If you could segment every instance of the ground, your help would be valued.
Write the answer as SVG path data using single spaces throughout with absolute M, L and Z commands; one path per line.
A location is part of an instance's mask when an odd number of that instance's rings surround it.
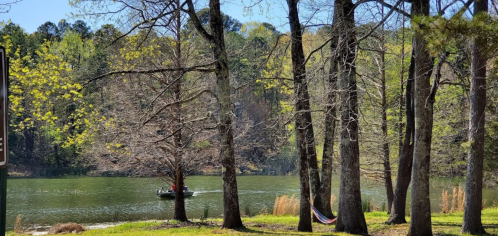
M 193 235 L 197 236 L 204 235 L 246 235 L 250 236 L 261 235 L 350 235 L 348 234 L 335 232 L 334 226 L 315 223 L 313 225 L 313 233 L 307 233 L 297 232 L 297 226 L 299 219 L 297 216 L 283 216 L 259 215 L 252 217 L 244 217 L 243 222 L 246 228 L 237 230 L 221 229 L 221 219 L 196 220 L 184 223 L 171 220 L 163 221 L 154 221 L 127 223 L 104 229 L 89 230 L 79 233 L 79 235 L 121 235 L 125 236 L 160 235 Z M 383 224 L 389 216 L 384 212 L 365 213 L 370 236 L 407 235 L 409 224 L 393 225 L 389 225 Z M 432 214 L 432 224 L 433 234 L 438 236 L 447 235 L 462 235 L 460 231 L 463 218 L 463 213 L 459 213 L 441 214 Z M 482 215 L 482 221 L 488 235 L 498 235 L 498 208 L 484 209 Z M 11 236 L 20 235 L 10 231 L 7 235 Z

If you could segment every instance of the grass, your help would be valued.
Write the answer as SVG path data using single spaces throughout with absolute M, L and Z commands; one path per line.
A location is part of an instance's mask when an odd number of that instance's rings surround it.
M 246 217 L 242 218 L 244 225 L 248 228 L 239 230 L 220 229 L 221 219 L 211 219 L 208 221 L 201 222 L 197 220 L 192 224 L 188 224 L 171 221 L 142 222 L 128 223 L 105 229 L 88 230 L 77 235 L 92 235 L 96 236 L 111 235 L 137 236 L 148 235 L 178 235 L 187 236 L 210 235 L 249 235 L 247 236 L 265 235 L 350 235 L 345 233 L 340 233 L 334 232 L 334 226 L 313 223 L 313 233 L 305 233 L 297 232 L 298 217 L 287 215 L 282 216 L 264 215 L 259 215 L 252 217 Z M 370 235 L 406 235 L 410 224 L 394 225 L 387 225 L 383 223 L 388 219 L 388 215 L 384 212 L 367 212 L 365 215 Z M 463 218 L 463 212 L 454 212 L 445 214 L 438 213 L 432 215 L 432 228 L 435 235 L 461 235 L 460 231 Z M 498 208 L 489 208 L 482 211 L 482 222 L 486 230 L 489 235 L 498 235 L 498 227 L 495 222 L 498 222 Z M 11 236 L 18 235 L 11 231 L 7 235 Z

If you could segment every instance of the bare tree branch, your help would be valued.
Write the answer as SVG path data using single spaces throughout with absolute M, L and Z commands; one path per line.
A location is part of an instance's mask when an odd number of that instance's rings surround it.
M 194 95 L 189 98 L 182 100 L 173 102 L 165 105 L 160 108 L 146 120 L 143 122 L 141 126 L 143 126 L 145 125 L 152 120 L 152 118 L 156 117 L 158 115 L 165 109 L 174 105 L 178 104 L 178 103 L 182 104 L 187 103 L 201 96 L 202 94 L 207 93 L 212 94 L 215 98 L 216 96 L 216 95 L 212 90 L 206 89 L 198 92 Z
M 216 63 L 217 62 L 213 62 L 206 64 L 202 65 L 189 67 L 171 68 L 162 68 L 147 70 L 130 70 L 114 71 L 104 74 L 100 75 L 89 80 L 82 84 L 83 87 L 97 80 L 117 74 L 150 74 L 162 72 L 183 72 L 183 73 L 195 71 L 202 72 L 207 72 L 211 73 L 217 71 L 213 68 L 206 68 Z
M 13 4 L 18 4 L 16 3 L 23 1 L 21 0 L 11 0 L 10 2 L 4 3 L 0 3 L 0 13 L 8 13 L 10 10 Z
M 405 11 L 401 9 L 397 8 L 397 5 L 399 5 L 399 2 L 395 4 L 395 6 L 389 4 L 384 1 L 376 0 L 360 0 L 355 4 L 354 9 L 355 9 L 360 5 L 364 3 L 375 1 L 382 4 L 384 6 L 390 8 L 390 9 L 395 11 L 405 16 L 410 18 L 411 16 L 411 14 L 410 14 Z M 403 0 L 405 1 L 407 0 Z M 403 2 L 402 0 L 401 2 Z
M 358 43 L 357 44 L 359 45 L 361 41 L 365 39 L 371 35 L 377 28 L 385 23 L 385 22 L 397 8 L 404 0 L 398 0 L 396 3 L 390 10 L 383 18 L 383 19 L 379 22 L 372 28 L 370 30 L 367 34 L 363 35 L 360 39 L 357 40 Z M 381 2 L 383 2 L 382 0 Z
M 186 0 L 186 3 L 188 7 L 188 9 L 181 9 L 184 11 L 189 14 L 190 18 L 194 24 L 194 25 L 197 30 L 205 39 L 211 43 L 214 43 L 214 40 L 212 35 L 208 33 L 202 25 L 195 11 L 194 6 L 191 0 Z

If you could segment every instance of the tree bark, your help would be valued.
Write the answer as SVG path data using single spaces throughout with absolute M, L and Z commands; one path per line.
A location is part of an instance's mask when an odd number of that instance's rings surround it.
M 185 202 L 183 188 L 184 190 L 183 146 L 182 137 L 182 111 L 181 107 L 182 105 L 181 101 L 182 99 L 181 95 L 182 91 L 182 81 L 180 78 L 173 87 L 173 91 L 176 103 L 173 109 L 173 113 L 175 125 L 175 130 L 177 130 L 174 136 L 174 145 L 176 150 L 175 157 L 175 177 L 177 190 L 175 196 L 175 200 L 174 219 L 183 222 L 188 221 L 185 209 Z M 182 64 L 181 35 L 181 22 L 180 1 L 176 0 L 175 2 L 177 13 L 175 17 L 175 37 L 175 51 L 176 49 L 175 63 L 177 68 L 181 68 Z M 175 77 L 179 76 L 181 72 L 179 72 Z
M 432 235 L 429 189 L 430 153 L 431 149 L 433 118 L 433 100 L 429 99 L 431 91 L 430 79 L 434 63 L 427 50 L 427 43 L 420 32 L 415 31 L 413 38 L 413 44 L 415 63 L 415 91 L 414 95 L 415 115 L 415 128 L 414 153 L 412 171 L 412 190 L 411 195 L 412 199 L 411 208 L 411 221 L 408 235 L 413 236 L 425 236 Z M 417 0 L 412 2 L 412 16 L 429 16 L 429 0 Z M 412 25 L 417 23 L 412 20 Z
M 354 234 L 368 234 L 366 222 L 362 210 L 361 201 L 358 136 L 358 109 L 355 60 L 356 58 L 356 40 L 355 29 L 354 6 L 351 0 L 335 0 L 335 6 L 338 20 L 339 38 L 339 81 L 341 121 L 340 147 L 341 165 L 341 173 L 339 202 L 338 219 L 336 225 L 336 230 L 340 232 L 346 232 Z
M 387 105 L 386 82 L 385 59 L 386 50 L 385 52 L 384 26 L 382 24 L 382 31 L 383 33 L 381 37 L 382 42 L 381 57 L 381 95 L 382 103 L 381 101 L 382 111 L 382 124 L 381 126 L 383 138 L 383 147 L 382 145 L 383 153 L 384 181 L 385 189 L 386 187 L 387 205 L 387 212 L 390 213 L 390 209 L 392 205 L 393 199 L 393 189 L 391 172 L 390 159 L 390 152 L 388 138 L 387 113 Z
M 224 36 L 223 21 L 221 15 L 220 4 L 219 0 L 209 0 L 210 16 L 210 26 L 212 34 L 210 34 L 205 30 L 197 17 L 192 0 L 187 0 L 188 10 L 189 15 L 197 30 L 209 43 L 214 55 L 215 62 L 216 89 L 219 108 L 219 124 L 218 126 L 220 138 L 220 153 L 222 161 L 223 195 L 223 201 L 224 211 L 222 228 L 227 228 L 231 229 L 238 228 L 244 228 L 241 220 L 240 213 L 238 195 L 235 166 L 234 149 L 232 121 L 232 108 L 230 84 L 229 76 L 228 59 L 225 46 Z
M 414 90 L 414 68 L 415 62 L 413 49 L 410 64 L 408 78 L 406 82 L 405 101 L 406 124 L 405 129 L 404 140 L 399 155 L 399 159 L 398 170 L 394 195 L 390 216 L 386 223 L 389 224 L 398 224 L 407 223 L 405 218 L 406 208 L 406 200 L 407 192 L 411 179 L 411 175 L 413 159 L 413 145 L 415 121 L 414 116 L 413 94 Z
M 309 96 L 307 88 L 306 78 L 305 59 L 302 44 L 302 34 L 299 19 L 297 5 L 298 0 L 287 0 L 289 11 L 289 21 L 291 29 L 291 52 L 296 100 L 296 116 L 295 120 L 296 140 L 298 149 L 299 161 L 300 191 L 300 216 L 298 226 L 298 231 L 305 232 L 312 232 L 310 198 L 310 193 L 308 169 L 308 161 L 309 152 L 315 149 L 310 149 L 310 139 L 314 137 L 309 132 L 308 126 L 312 126 L 311 121 L 311 116 L 309 112 Z
M 465 206 L 462 230 L 463 233 L 477 234 L 484 234 L 485 232 L 481 219 L 482 199 L 482 194 L 484 147 L 485 119 L 486 95 L 486 68 L 487 58 L 485 54 L 487 42 L 486 37 L 481 35 L 477 35 L 473 40 L 472 49 L 470 100 L 469 136 L 470 148 L 467 159 L 467 169 L 465 189 Z M 480 0 L 474 2 L 474 14 L 487 13 L 488 9 L 488 0 Z
M 338 42 L 338 36 L 336 31 L 333 31 L 331 35 L 331 44 L 330 49 L 333 54 L 330 59 L 330 65 L 327 84 L 327 98 L 325 108 L 325 122 L 324 133 L 325 137 L 324 142 L 322 162 L 322 177 L 319 191 L 314 200 L 314 206 L 325 216 L 331 220 L 335 217 L 331 208 L 331 192 L 332 170 L 332 165 L 334 150 L 334 142 L 336 123 L 336 117 L 337 113 L 336 108 L 337 77 L 338 73 L 337 64 L 337 58 L 335 54 Z M 331 28 L 335 29 L 335 24 L 333 24 Z M 314 215 L 314 221 L 318 221 Z

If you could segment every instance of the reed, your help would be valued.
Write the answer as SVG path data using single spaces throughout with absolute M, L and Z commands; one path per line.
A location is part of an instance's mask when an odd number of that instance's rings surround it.
M 273 215 L 277 216 L 282 215 L 291 215 L 296 216 L 299 208 L 299 201 L 293 196 L 289 197 L 286 195 L 282 195 L 284 196 L 276 196 L 273 212 Z
M 331 194 L 330 200 L 330 204 L 332 207 L 337 199 L 337 197 L 333 194 Z
M 465 201 L 465 193 L 462 187 L 461 189 L 459 185 L 458 194 L 458 210 L 459 212 L 463 212 L 464 211 Z
M 363 195 L 362 199 L 361 204 L 362 202 L 362 211 L 365 212 L 371 212 L 372 210 L 371 199 L 368 197 L 364 197 Z
M 22 214 L 18 214 L 16 218 L 14 227 L 14 231 L 16 234 L 20 234 L 23 233 L 22 227 L 21 224 L 23 215 Z
M 245 204 L 244 207 L 244 215 L 249 217 L 253 216 L 251 212 L 251 211 L 250 207 L 251 208 L 249 204 Z
M 449 213 L 449 199 L 448 192 L 447 190 L 443 190 L 442 193 L 441 209 L 441 213 Z
M 451 209 L 450 207 L 450 203 L 449 201 L 450 197 L 448 193 L 448 190 L 443 190 L 441 200 L 442 198 L 441 205 L 442 209 L 441 210 L 442 213 L 459 212 L 463 212 L 464 211 L 465 199 L 465 193 L 463 188 L 459 186 L 453 188 L 451 196 Z
M 457 200 L 458 200 L 457 196 L 458 196 L 457 194 L 458 192 L 456 187 L 453 188 L 452 197 L 452 203 L 450 212 L 455 212 L 457 208 Z
M 208 217 L 209 209 L 209 205 L 207 204 L 204 205 L 203 214 L 201 218 L 203 219 L 207 219 Z

